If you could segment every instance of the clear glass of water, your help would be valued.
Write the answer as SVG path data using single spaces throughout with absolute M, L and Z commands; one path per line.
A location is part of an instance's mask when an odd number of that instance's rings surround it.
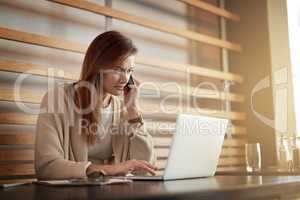
M 258 143 L 251 143 L 249 144 L 245 144 L 245 148 L 246 164 L 246 170 L 249 172 L 256 172 L 261 170 L 261 151 L 260 144 Z

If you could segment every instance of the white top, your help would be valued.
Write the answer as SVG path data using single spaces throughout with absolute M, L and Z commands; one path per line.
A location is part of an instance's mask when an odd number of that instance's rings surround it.
M 91 163 L 103 163 L 103 161 L 109 159 L 112 155 L 113 151 L 112 149 L 111 134 L 106 134 L 109 133 L 108 128 L 110 128 L 112 121 L 112 101 L 107 107 L 102 109 L 102 122 L 103 123 L 99 122 L 99 126 L 98 128 L 100 129 L 99 134 L 97 137 L 96 143 L 93 146 L 89 145 L 88 150 L 88 160 L 93 162 Z

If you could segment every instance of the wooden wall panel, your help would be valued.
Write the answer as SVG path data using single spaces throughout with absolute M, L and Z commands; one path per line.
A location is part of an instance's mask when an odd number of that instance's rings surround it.
M 240 21 L 240 16 L 229 11 L 212 4 L 204 1 L 194 0 L 178 0 L 180 1 L 194 7 L 199 8 L 219 16 L 230 20 L 237 21 L 237 22 Z
M 226 41 L 220 40 L 219 38 L 208 36 L 210 35 L 205 35 L 176 27 L 168 25 L 145 18 L 141 17 L 134 16 L 124 12 L 108 8 L 97 3 L 90 2 L 86 1 L 74 0 L 48 0 L 50 1 L 84 10 L 103 15 L 128 22 L 164 32 L 173 34 L 182 37 L 192 40 L 205 43 L 219 47 L 226 48 L 236 51 L 241 51 L 240 45 L 236 44 Z
M 16 102 L 23 103 L 29 106 L 38 106 L 46 90 L 47 77 L 52 76 L 58 82 L 71 82 L 78 79 L 84 54 L 88 44 L 95 36 L 104 31 L 104 16 L 113 17 L 113 28 L 123 32 L 132 38 L 139 48 L 140 52 L 136 60 L 139 70 L 136 75 L 143 81 L 153 81 L 159 83 L 174 81 L 184 89 L 181 95 L 199 99 L 200 111 L 196 112 L 193 106 L 188 113 L 228 118 L 237 121 L 243 121 L 246 117 L 244 113 L 239 111 L 225 112 L 217 106 L 225 100 L 235 103 L 240 103 L 244 102 L 243 94 L 230 93 L 226 94 L 220 90 L 211 96 L 212 88 L 203 88 L 196 93 L 192 93 L 201 81 L 211 80 L 219 86 L 225 79 L 241 84 L 244 80 L 239 74 L 225 73 L 220 70 L 220 60 L 219 53 L 220 47 L 235 51 L 241 51 L 241 45 L 220 39 L 216 15 L 225 17 L 231 20 L 239 21 L 239 17 L 231 12 L 218 8 L 214 0 L 199 2 L 187 0 L 181 1 L 171 0 L 173 7 L 167 1 L 159 2 L 153 2 L 157 8 L 166 6 L 163 13 L 160 9 L 148 9 L 151 4 L 141 1 L 136 2 L 127 0 L 121 1 L 114 1 L 112 9 L 103 6 L 103 1 L 93 2 L 73 0 L 57 0 L 37 2 L 33 0 L 23 1 L 19 0 L 15 1 L 3 0 L 0 4 L 0 9 L 4 10 L 0 14 L 0 49 L 1 53 L 0 66 L 0 179 L 15 178 L 33 178 L 35 173 L 33 164 L 34 156 L 34 141 L 35 137 L 34 128 L 37 118 L 36 114 L 16 111 Z M 232 125 L 228 130 L 228 134 L 225 139 L 217 170 L 240 170 L 244 165 L 244 157 L 243 146 L 246 141 L 247 131 L 245 127 Z M 146 121 L 147 129 L 153 137 L 158 158 L 158 165 L 162 174 L 168 154 L 173 130 L 167 130 L 152 126 L 153 121 Z M 152 115 L 145 112 L 145 119 L 154 119 L 159 123 L 175 124 L 176 115 L 166 115 L 162 113 Z M 20 99 L 16 99 L 14 91 L 14 83 L 19 76 L 27 74 L 32 75 L 22 86 Z M 202 14 L 196 20 L 186 20 L 187 13 L 186 6 L 201 10 Z M 189 47 L 196 44 L 196 53 L 201 62 L 197 62 L 189 56 L 196 54 L 191 52 Z M 143 101 L 143 106 L 154 109 L 158 102 Z M 176 92 L 170 89 L 160 88 L 161 93 L 172 94 Z M 145 94 L 153 92 L 152 88 L 148 87 L 143 88 Z M 191 75 L 192 84 L 186 78 L 187 72 Z M 174 76 L 160 76 L 171 71 Z M 11 12 L 16 20 L 10 22 Z M 10 126 L 14 129 L 5 129 L 4 126 Z M 170 25 L 179 23 L 182 27 Z M 25 23 L 27 19 L 31 19 L 31 23 Z M 199 26 L 198 29 L 194 29 L 194 25 Z M 162 19 L 158 22 L 155 17 Z M 177 106 L 169 102 L 170 106 Z M 148 14 L 144 18 L 144 12 Z M 200 19 L 201 24 L 196 23 Z M 140 9 L 135 9 L 136 5 Z

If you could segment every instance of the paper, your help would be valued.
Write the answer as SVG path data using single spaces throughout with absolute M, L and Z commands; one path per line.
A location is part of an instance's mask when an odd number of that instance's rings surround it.
M 0 184 L 0 188 L 7 188 L 20 186 L 32 183 L 30 182 L 18 182 L 16 183 L 4 183 Z
M 79 186 L 98 185 L 103 185 L 118 184 L 122 184 L 131 183 L 132 181 L 133 180 L 115 178 L 111 178 L 105 181 L 93 181 L 86 179 L 81 179 L 63 180 L 56 180 L 42 181 L 38 181 L 34 182 L 34 183 L 46 185 L 59 186 Z

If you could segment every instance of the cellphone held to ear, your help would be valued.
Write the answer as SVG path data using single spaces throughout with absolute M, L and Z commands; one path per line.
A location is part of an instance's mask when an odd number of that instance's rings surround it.
M 132 89 L 128 86 L 133 85 L 135 84 L 133 79 L 132 75 L 130 75 L 128 83 L 127 83 L 125 88 L 129 90 Z

